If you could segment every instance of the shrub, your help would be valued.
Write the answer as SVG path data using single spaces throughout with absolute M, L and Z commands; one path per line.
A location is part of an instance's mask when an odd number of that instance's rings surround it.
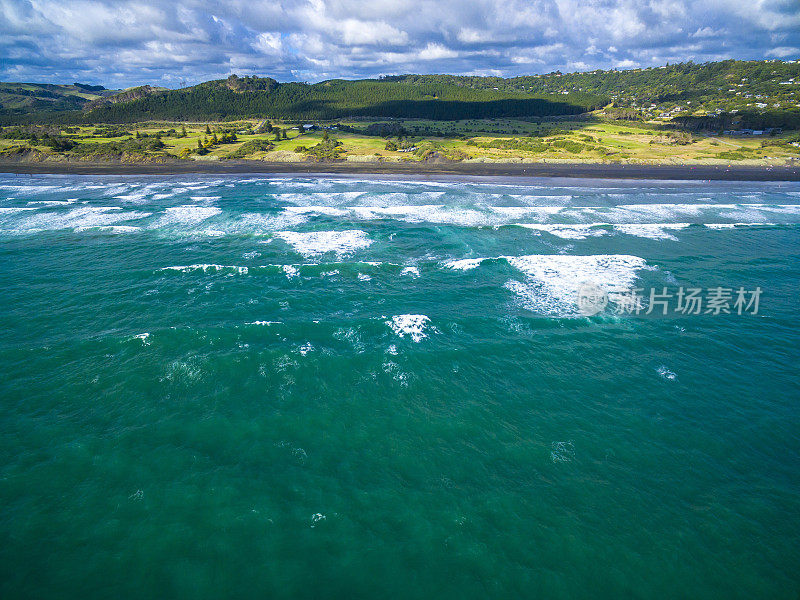
M 340 141 L 330 138 L 306 149 L 306 155 L 319 161 L 332 160 L 336 160 L 340 158 L 340 154 L 345 151 Z
M 244 143 L 239 147 L 221 158 L 226 159 L 238 159 L 243 158 L 250 154 L 261 151 L 269 151 L 274 149 L 274 144 L 263 138 L 257 138 Z

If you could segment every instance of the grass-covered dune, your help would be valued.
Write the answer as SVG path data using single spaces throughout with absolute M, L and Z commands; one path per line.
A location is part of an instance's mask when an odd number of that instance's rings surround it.
M 487 163 L 588 163 L 726 165 L 734 163 L 768 166 L 800 164 L 800 134 L 793 132 L 743 136 L 685 132 L 665 124 L 610 120 L 595 116 L 550 121 L 511 119 L 475 119 L 455 121 L 414 120 L 347 120 L 307 124 L 302 121 L 239 120 L 212 123 L 156 122 L 99 126 L 28 125 L 0 127 L 0 160 L 31 162 L 66 162 L 113 161 L 153 163 L 179 160 L 202 163 L 236 160 L 281 162 L 420 163 L 440 162 Z

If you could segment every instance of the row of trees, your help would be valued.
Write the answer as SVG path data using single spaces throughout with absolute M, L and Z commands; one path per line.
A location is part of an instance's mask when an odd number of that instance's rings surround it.
M 787 111 L 777 110 L 767 111 L 747 111 L 736 113 L 725 113 L 718 115 L 679 117 L 673 119 L 674 125 L 692 131 L 716 131 L 721 132 L 726 130 L 747 129 L 762 129 L 776 128 L 796 130 L 800 128 L 800 110 Z
M 234 132 L 225 132 L 219 137 L 215 131 L 210 137 L 206 136 L 197 139 L 197 146 L 196 153 L 202 155 L 208 154 L 209 151 L 213 148 L 223 144 L 235 143 L 239 139 Z M 206 134 L 211 133 L 210 128 L 206 125 Z

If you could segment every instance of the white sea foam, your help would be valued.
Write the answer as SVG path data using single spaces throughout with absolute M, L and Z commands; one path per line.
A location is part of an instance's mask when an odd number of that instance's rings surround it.
M 613 208 L 611 212 L 623 219 L 625 215 L 638 216 L 640 219 L 632 219 L 633 223 L 637 220 L 652 222 L 655 216 L 661 222 L 668 222 L 689 217 L 696 221 L 718 218 L 736 220 L 744 222 L 762 221 L 768 219 L 767 215 L 800 216 L 800 204 L 784 205 L 757 203 L 725 204 L 650 204 L 620 205 Z M 615 222 L 621 222 L 618 218 Z
M 430 322 L 430 318 L 424 315 L 405 314 L 403 315 L 395 315 L 385 322 L 398 336 L 403 337 L 407 335 L 415 342 L 419 342 L 427 337 L 426 328 Z
M 776 204 L 754 203 L 743 203 L 745 204 L 733 205 L 733 210 L 756 210 L 768 213 L 775 213 L 796 216 L 800 216 L 800 204 Z
M 358 328 L 339 328 L 333 333 L 333 337 L 338 340 L 348 344 L 359 354 L 365 353 L 366 345 L 362 340 Z
M 574 443 L 571 441 L 554 441 L 551 445 L 551 459 L 554 463 L 569 462 L 575 459 L 575 452 Z
M 139 204 L 144 203 L 146 200 L 148 195 L 148 191 L 140 191 L 136 192 L 132 192 L 125 194 L 121 194 L 113 195 L 114 200 L 119 200 L 126 203 Z
M 370 275 L 362 273 L 358 273 L 357 278 L 361 281 L 369 281 L 373 278 Z
M 443 261 L 442 265 L 448 269 L 464 271 L 471 270 L 477 268 L 487 258 L 472 258 L 470 259 L 456 259 Z
M 540 220 L 550 219 L 552 215 L 560 213 L 566 207 L 560 206 L 487 206 L 479 204 L 475 206 L 454 206 L 438 204 L 430 205 L 402 205 L 383 207 L 374 206 L 354 207 L 350 208 L 358 218 L 367 219 L 389 218 L 417 223 L 429 223 L 472 227 L 497 226 L 511 223 L 519 219 L 533 217 Z
M 35 201 L 31 201 L 27 202 L 28 206 L 33 205 L 39 207 L 51 207 L 66 206 L 75 203 L 77 199 L 70 199 L 66 200 L 59 200 L 41 201 L 43 200 Z
M 220 208 L 211 206 L 181 205 L 182 206 L 167 207 L 164 213 L 156 224 L 157 226 L 186 225 L 196 225 L 222 212 Z
M 704 224 L 704 227 L 716 230 L 752 227 L 765 226 L 776 226 L 780 225 L 776 223 L 758 222 L 752 222 L 748 223 L 738 222 L 736 223 L 708 223 Z M 795 225 L 793 224 L 785 224 L 788 225 Z
M 101 231 L 115 234 L 134 233 L 141 232 L 143 228 L 135 226 L 115 225 L 101 225 L 97 226 L 90 226 L 76 227 L 75 232 L 90 231 Z
M 226 235 L 226 231 L 215 229 L 207 229 L 199 232 L 201 234 L 208 237 L 220 237 Z
M 131 220 L 148 217 L 151 213 L 124 210 L 120 207 L 106 207 L 82 206 L 65 211 L 49 211 L 37 212 L 18 221 L 13 230 L 21 232 L 32 232 L 50 230 L 73 229 L 82 229 L 108 226 Z
M 474 209 L 446 207 L 445 205 L 402 205 L 398 206 L 377 207 L 379 206 L 349 207 L 358 218 L 367 220 L 384 219 L 393 219 L 416 223 L 430 223 L 469 226 L 480 226 L 491 225 L 495 222 L 489 214 Z
M 354 220 L 396 220 L 414 223 L 428 223 L 465 226 L 484 226 L 501 224 L 508 221 L 508 217 L 471 207 L 457 207 L 438 204 L 389 204 L 381 206 L 370 205 L 337 207 L 333 206 L 303 206 L 285 207 L 288 213 L 304 215 L 322 215 L 330 217 L 347 218 Z M 530 213 L 532 209 L 520 209 Z M 388 200 L 383 196 L 381 200 Z
M 299 215 L 321 215 L 335 217 L 340 217 L 349 214 L 349 211 L 345 209 L 328 206 L 288 206 L 284 209 L 287 213 Z
M 173 266 L 163 267 L 160 271 L 175 271 L 187 273 L 196 271 L 209 272 L 228 272 L 242 274 L 247 274 L 250 267 L 244 266 L 213 264 L 191 264 L 193 265 Z
M 690 223 L 619 223 L 615 224 L 599 222 L 583 224 L 540 224 L 520 223 L 519 226 L 533 230 L 546 232 L 564 239 L 576 240 L 602 236 L 609 233 L 609 227 L 615 231 L 628 235 L 657 240 L 677 240 L 677 238 L 668 231 L 680 230 L 688 227 Z
M 284 273 L 288 279 L 299 277 L 299 270 L 293 265 L 282 265 L 281 268 Z
M 557 214 L 568 208 L 567 206 L 491 206 L 490 208 L 492 211 L 509 219 L 520 219 L 535 215 L 542 217 L 548 217 L 551 215 Z
M 298 226 L 307 222 L 310 218 L 305 214 L 282 211 L 279 213 L 244 213 L 226 222 L 226 228 L 230 233 L 255 234 L 263 234 Z
M 292 246 L 295 251 L 308 257 L 322 255 L 330 252 L 335 253 L 338 257 L 350 255 L 358 250 L 369 247 L 373 242 L 363 230 L 347 230 L 345 231 L 326 231 L 304 232 L 284 231 L 276 232 L 276 235 Z
M 273 321 L 262 320 L 258 321 L 255 321 L 246 323 L 247 325 L 268 326 L 275 324 L 279 324 L 282 322 L 277 321 Z
M 566 239 L 581 239 L 607 234 L 608 230 L 599 228 L 606 227 L 622 234 L 657 240 L 668 240 L 677 241 L 677 237 L 671 232 L 678 231 L 690 227 L 693 223 L 605 223 L 600 222 L 585 224 L 540 224 L 518 223 L 518 226 L 536 230 L 545 231 Z M 778 223 L 760 222 L 752 222 L 720 223 L 700 223 L 696 224 L 711 229 L 729 229 L 737 227 L 760 226 L 774 226 Z
M 383 372 L 389 375 L 403 387 L 408 387 L 409 374 L 403 371 L 398 364 L 390 360 L 388 360 L 382 364 L 382 368 Z
M 347 194 L 292 195 L 292 199 L 305 204 L 287 207 L 278 216 L 270 215 L 269 219 L 306 220 L 314 215 L 353 220 L 382 220 L 389 219 L 414 223 L 425 223 L 472 227 L 494 227 L 516 223 L 534 230 L 542 231 L 567 239 L 583 239 L 607 234 L 609 229 L 596 229 L 601 225 L 611 224 L 626 225 L 640 224 L 647 225 L 691 220 L 698 222 L 721 217 L 745 222 L 765 220 L 767 214 L 786 216 L 800 215 L 800 205 L 679 203 L 643 204 L 626 204 L 614 206 L 571 206 L 567 205 L 527 206 L 498 206 L 485 204 L 486 193 L 472 199 L 470 204 L 447 204 L 407 204 L 408 200 L 439 198 L 440 192 L 426 192 L 422 194 L 391 193 L 374 195 L 358 193 L 358 197 L 373 202 L 377 200 L 383 204 L 346 205 L 314 204 L 315 201 L 348 200 Z M 665 231 L 645 230 L 635 233 L 633 228 L 629 228 L 630 234 L 653 239 L 674 239 L 673 235 Z M 554 220 L 569 221 L 555 224 Z M 524 197 L 515 198 L 523 202 Z
M 309 342 L 307 342 L 300 346 L 298 350 L 302 356 L 304 356 L 313 351 L 314 351 L 314 346 Z
M 573 195 L 569 194 L 533 194 L 526 192 L 525 193 L 509 194 L 503 194 L 527 205 L 533 207 L 544 204 L 546 206 L 553 202 L 565 205 L 573 199 Z
M 637 278 L 637 271 L 648 268 L 646 261 L 639 257 L 627 255 L 596 255 L 580 256 L 558 255 L 503 256 L 514 267 L 526 275 L 525 281 L 509 280 L 504 286 L 517 295 L 526 309 L 541 313 L 558 316 L 573 316 L 579 314 L 577 303 L 578 291 L 584 283 L 591 282 L 607 292 L 620 292 L 632 287 Z
M 597 227 L 602 223 L 582 224 L 527 224 L 518 224 L 522 227 L 537 231 L 543 231 L 555 236 L 565 239 L 570 239 L 575 240 L 606 235 L 609 231 Z
M 283 192 L 274 194 L 274 197 L 283 203 L 294 205 L 305 205 L 310 204 L 315 206 L 340 205 L 349 204 L 364 194 L 364 191 L 332 192 L 307 192 Z M 314 184 L 309 187 L 320 187 L 318 184 Z M 302 185 L 298 187 L 306 187 Z
M 675 373 L 669 369 L 665 365 L 661 365 L 656 370 L 657 372 L 664 380 L 671 381 L 675 380 L 677 377 Z
M 683 229 L 689 227 L 690 223 L 674 223 L 672 224 L 620 224 L 614 225 L 614 230 L 622 233 L 628 235 L 657 240 L 669 240 L 676 241 L 679 239 L 669 232 Z
M 699 216 L 704 212 L 714 210 L 719 210 L 734 205 L 704 204 L 680 203 L 668 203 L 648 204 L 637 204 L 619 205 L 611 207 L 611 211 L 620 214 L 640 215 L 650 222 L 655 217 L 663 221 L 667 221 L 678 216 Z
M 37 209 L 33 207 L 0 207 L 0 215 L 11 214 L 15 214 L 27 211 L 33 211 Z
M 37 195 L 52 192 L 62 191 L 65 189 L 58 185 L 36 185 L 24 184 L 22 185 L 0 185 L 0 189 L 7 190 L 18 194 Z
M 149 331 L 144 333 L 133 335 L 133 339 L 137 339 L 141 341 L 143 346 L 151 345 L 149 339 L 150 335 Z
M 400 275 L 410 276 L 413 279 L 420 277 L 420 273 L 418 267 L 414 266 L 406 266 L 401 270 Z

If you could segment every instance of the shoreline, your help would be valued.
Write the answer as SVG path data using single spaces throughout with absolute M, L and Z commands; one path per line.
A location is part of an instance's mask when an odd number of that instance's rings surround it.
M 304 162 L 272 162 L 239 160 L 219 162 L 178 161 L 166 163 L 76 162 L 40 162 L 0 161 L 0 173 L 13 174 L 162 175 L 203 174 L 305 174 L 313 176 L 333 175 L 386 175 L 505 177 L 553 177 L 599 179 L 757 181 L 800 181 L 800 166 L 704 165 L 659 165 L 580 163 L 404 163 Z

